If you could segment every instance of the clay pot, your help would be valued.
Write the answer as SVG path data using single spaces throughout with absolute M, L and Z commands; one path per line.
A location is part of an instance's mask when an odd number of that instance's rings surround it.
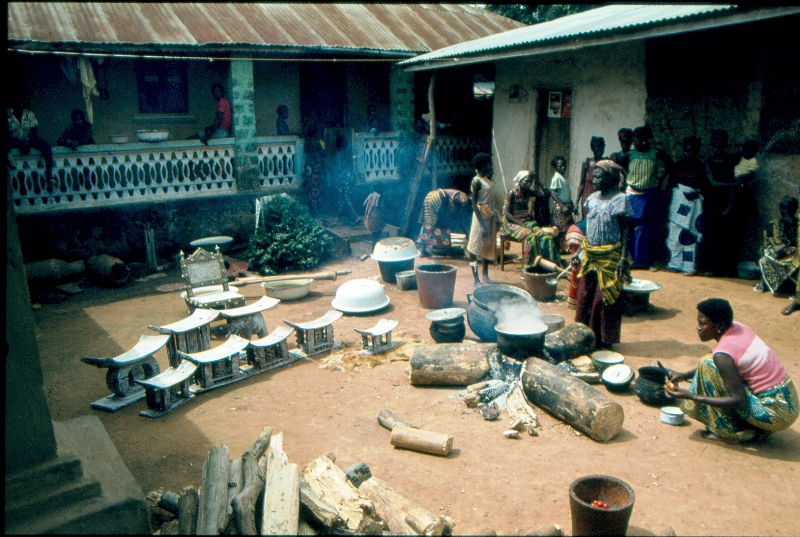
M 127 284 L 130 278 L 130 271 L 126 265 L 119 259 L 108 255 L 99 255 L 89 258 L 86 262 L 87 271 L 99 284 L 109 286 L 121 286 Z
M 631 486 L 618 478 L 604 475 L 589 475 L 575 480 L 570 486 L 569 491 L 572 520 L 572 535 L 626 535 L 635 500 L 635 494 Z M 590 504 L 595 500 L 599 500 L 609 504 L 609 508 L 594 507 Z
M 451 265 L 439 264 L 427 264 L 423 265 L 419 265 L 415 269 L 421 307 L 428 309 L 439 309 L 448 308 L 453 305 L 453 300 L 456 278 L 457 267 Z
M 555 278 L 557 273 L 544 269 L 542 269 L 535 265 L 527 266 L 523 271 L 523 280 L 525 288 L 536 301 L 552 301 L 555 297 L 557 286 L 557 281 L 554 283 L 548 283 L 548 279 Z
M 634 391 L 645 404 L 660 407 L 670 405 L 675 403 L 674 399 L 667 396 L 664 391 L 664 387 L 667 379 L 666 373 L 656 366 L 645 366 L 638 368 L 639 375 L 636 379 L 634 385 Z

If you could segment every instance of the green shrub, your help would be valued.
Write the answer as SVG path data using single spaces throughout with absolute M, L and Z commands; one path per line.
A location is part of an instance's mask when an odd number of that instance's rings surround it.
M 245 256 L 249 263 L 250 269 L 266 275 L 296 271 L 305 271 L 315 268 L 330 256 L 332 240 L 310 214 L 306 206 L 285 196 L 277 196 L 263 206 L 259 219 L 259 226 L 255 234 L 251 236 Z

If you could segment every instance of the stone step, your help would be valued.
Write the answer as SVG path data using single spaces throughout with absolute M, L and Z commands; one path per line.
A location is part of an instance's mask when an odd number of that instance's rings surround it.
M 67 453 L 30 469 L 6 476 L 6 497 L 21 497 L 30 495 L 34 491 L 42 487 L 57 488 L 80 479 L 82 475 L 81 461 L 71 453 Z
M 100 496 L 102 491 L 99 482 L 93 478 L 82 477 L 77 480 L 51 488 L 39 486 L 39 491 L 33 494 L 11 497 L 7 492 L 5 504 L 5 513 L 6 523 L 35 516 L 40 517 L 45 513 L 54 511 L 65 505 L 73 505 L 79 502 Z

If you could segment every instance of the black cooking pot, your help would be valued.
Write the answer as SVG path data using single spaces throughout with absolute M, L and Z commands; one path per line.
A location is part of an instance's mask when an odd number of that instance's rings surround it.
M 639 375 L 635 381 L 634 386 L 634 391 L 645 404 L 659 407 L 675 404 L 675 399 L 668 397 L 665 393 L 664 389 L 667 379 L 667 375 L 661 368 L 654 366 L 643 366 L 638 369 Z
M 476 288 L 472 295 L 468 294 L 467 321 L 471 329 L 482 341 L 491 342 L 497 341 L 494 328 L 497 323 L 496 309 L 501 302 L 515 301 L 533 306 L 537 304 L 530 294 L 524 290 L 512 286 L 501 284 L 492 284 Z
M 526 359 L 531 356 L 541 357 L 543 354 L 544 339 L 547 332 L 547 325 L 537 319 L 533 319 L 528 323 L 520 323 L 518 322 L 513 325 L 506 323 L 497 324 L 494 328 L 499 350 L 506 355 L 518 359 Z

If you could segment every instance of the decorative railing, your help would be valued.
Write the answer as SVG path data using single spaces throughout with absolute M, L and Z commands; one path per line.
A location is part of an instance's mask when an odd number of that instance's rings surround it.
M 437 175 L 453 175 L 470 173 L 475 172 L 471 165 L 471 160 L 474 155 L 480 152 L 485 152 L 487 148 L 485 143 L 470 137 L 460 137 L 445 135 L 435 138 L 433 150 L 436 152 Z
M 373 135 L 369 133 L 355 133 L 353 146 L 356 152 L 356 171 L 360 181 L 368 182 L 378 180 L 386 180 L 399 179 L 400 175 L 396 163 L 396 159 L 399 146 L 399 133 L 393 132 L 387 132 Z
M 298 184 L 298 173 L 302 176 L 304 160 L 304 140 L 296 136 L 283 136 L 285 137 L 256 138 L 256 148 L 260 183 L 262 188 L 267 189 L 278 186 L 290 186 Z

